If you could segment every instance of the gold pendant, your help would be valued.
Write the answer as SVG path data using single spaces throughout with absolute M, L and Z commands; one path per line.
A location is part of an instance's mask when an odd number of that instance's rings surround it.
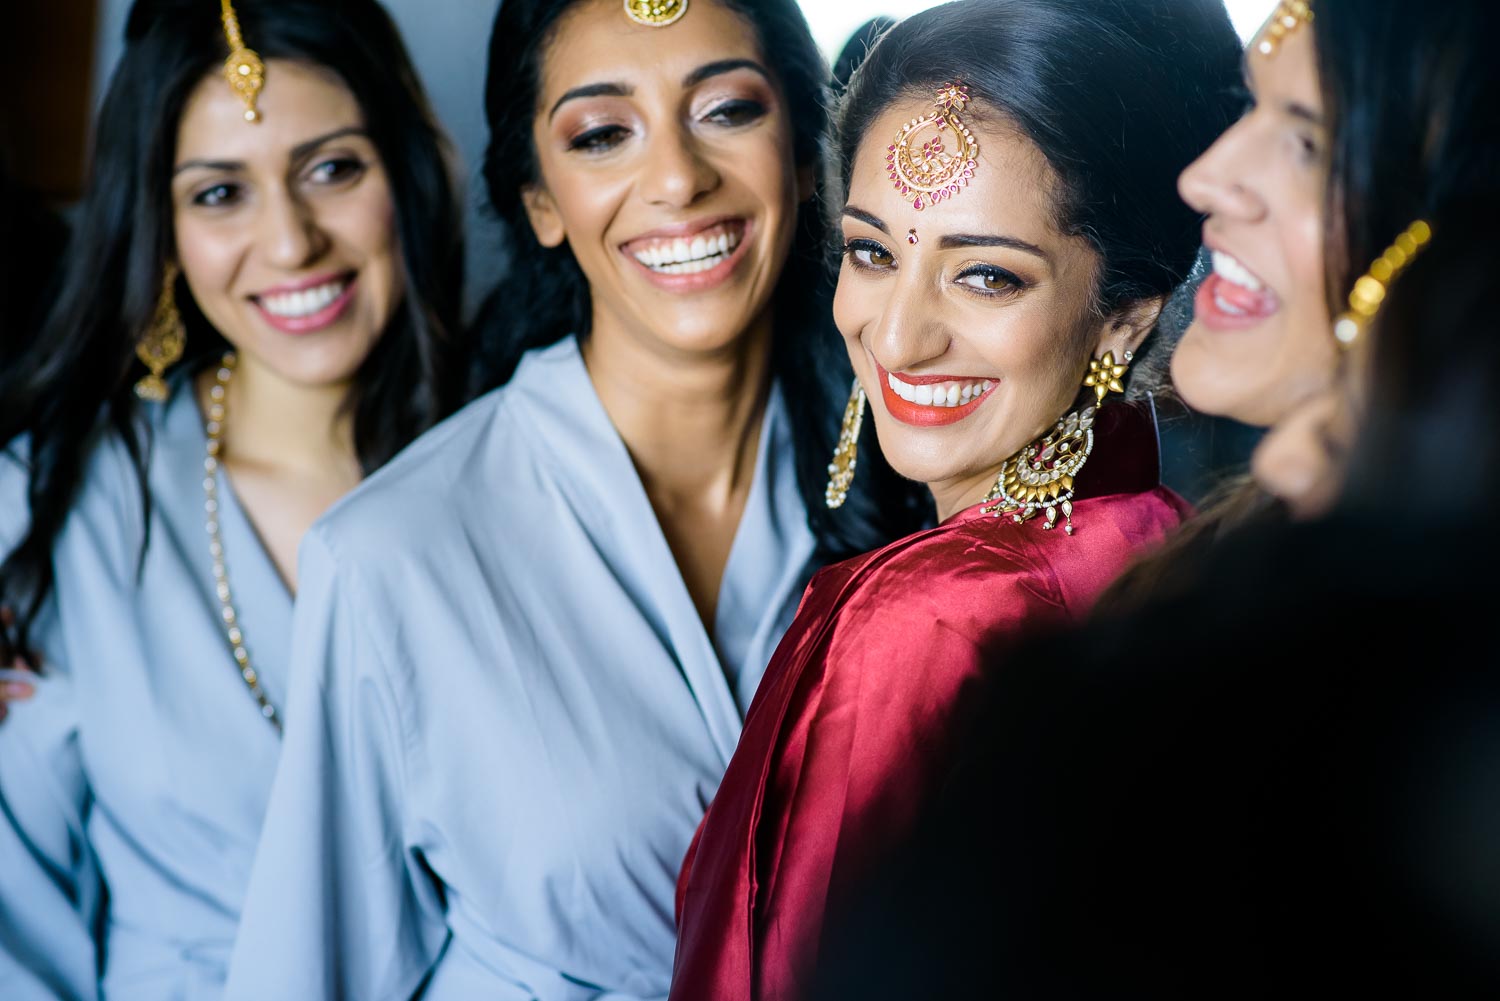
M 636 23 L 653 27 L 664 27 L 674 23 L 684 15 L 688 6 L 688 0 L 624 0 L 624 12 Z

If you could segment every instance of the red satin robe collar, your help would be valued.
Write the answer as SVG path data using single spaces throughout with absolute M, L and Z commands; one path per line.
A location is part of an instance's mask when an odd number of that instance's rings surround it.
M 756 693 L 738 749 L 684 863 L 679 886 L 679 942 L 672 1001 L 795 1001 L 816 958 L 824 915 L 909 826 L 924 789 L 950 753 L 945 743 L 968 686 L 978 681 L 991 640 L 1042 623 L 1076 618 L 1141 548 L 1157 542 L 1189 512 L 1185 503 L 1160 485 L 1155 423 L 1149 407 L 1115 404 L 1101 408 L 1095 427 L 1095 447 L 1075 483 L 1074 535 L 983 513 L 983 504 L 972 505 L 938 526 L 819 572 Z

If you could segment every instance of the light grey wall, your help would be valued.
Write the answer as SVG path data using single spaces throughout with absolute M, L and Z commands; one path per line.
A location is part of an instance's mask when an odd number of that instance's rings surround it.
M 483 91 L 489 32 L 499 0 L 382 0 L 396 21 L 441 120 L 456 145 L 467 190 L 468 293 L 471 304 L 487 289 L 501 269 L 499 228 L 481 211 L 482 187 L 477 171 L 488 136 L 483 117 Z M 96 108 L 122 47 L 125 23 L 132 0 L 100 0 L 94 83 Z M 253 48 L 253 38 L 246 41 Z

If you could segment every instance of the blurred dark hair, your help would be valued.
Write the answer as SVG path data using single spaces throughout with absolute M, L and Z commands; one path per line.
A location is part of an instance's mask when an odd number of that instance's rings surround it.
M 840 90 L 846 88 L 854 72 L 864 60 L 870 50 L 880 37 L 898 23 L 898 19 L 887 16 L 878 16 L 872 18 L 857 28 L 844 45 L 833 66 L 833 81 L 836 88 Z
M 1458 210 L 1466 200 L 1488 196 L 1500 174 L 1500 148 L 1492 125 L 1500 83 L 1489 42 L 1500 32 L 1500 8 L 1483 0 L 1451 0 L 1411 16 L 1411 8 L 1394 0 L 1317 0 L 1313 28 L 1324 117 L 1329 124 L 1330 152 L 1325 255 L 1328 293 L 1334 315 L 1343 310 L 1351 284 L 1412 221 Z
M 511 267 L 480 310 L 480 390 L 506 383 L 526 351 L 575 335 L 586 338 L 591 324 L 591 298 L 587 282 L 567 244 L 551 249 L 538 243 L 523 207 L 522 190 L 540 180 L 533 135 L 543 63 L 560 20 L 578 0 L 505 0 L 498 11 L 491 38 L 485 100 L 490 138 L 483 169 L 491 206 L 509 232 Z M 827 471 L 852 374 L 832 320 L 827 225 L 818 197 L 799 207 L 794 246 L 777 285 L 771 367 L 781 386 L 794 430 L 798 482 L 825 561 L 871 549 L 918 528 L 927 509 L 926 499 L 877 460 L 861 461 L 863 477 L 836 518 L 829 515 L 823 500 Z M 828 71 L 795 0 L 713 0 L 738 15 L 753 29 L 770 70 L 785 96 L 794 138 L 792 154 L 798 166 L 817 167 L 828 118 Z
M 52 547 L 78 491 L 90 446 L 101 425 L 119 435 L 135 462 L 148 512 L 144 467 L 150 444 L 132 387 L 143 371 L 134 358 L 134 344 L 153 316 L 165 265 L 174 255 L 170 184 L 179 120 L 192 90 L 218 72 L 228 52 L 217 5 L 196 0 L 137 0 L 129 15 L 124 50 L 97 117 L 90 180 L 80 209 L 60 295 L 43 336 L 0 374 L 0 447 L 28 436 L 30 530 L 0 567 L 0 593 L 19 606 L 14 643 L 24 650 L 29 626 L 53 585 Z M 379 342 L 356 375 L 348 402 L 359 460 L 367 472 L 382 464 L 413 438 L 455 408 L 463 391 L 466 356 L 459 320 L 462 263 L 461 208 L 451 177 L 446 144 L 394 24 L 375 0 L 241 0 L 236 6 L 245 39 L 265 60 L 293 60 L 327 68 L 338 75 L 356 98 L 392 186 L 404 271 L 405 296 Z M 218 358 L 228 345 L 197 308 L 180 278 L 174 292 L 188 334 L 189 367 Z
M 1475 533 L 1495 534 L 1488 524 L 1500 490 L 1500 442 L 1494 438 L 1495 373 L 1500 370 L 1500 324 L 1494 307 L 1495 275 L 1500 269 L 1500 251 L 1493 238 L 1500 226 L 1500 199 L 1492 192 L 1454 206 L 1455 212 L 1431 217 L 1437 237 L 1395 281 L 1369 335 L 1370 366 L 1361 424 L 1340 504 L 1346 512 L 1378 512 L 1391 517 L 1425 519 L 1465 525 Z M 1469 565 L 1465 554 L 1465 567 L 1455 567 L 1455 580 L 1462 580 Z
M 1460 322 L 1473 297 L 1493 286 L 1468 258 L 1489 245 L 1481 226 L 1494 224 L 1494 182 L 1500 175 L 1500 143 L 1491 122 L 1500 101 L 1500 78 L 1487 42 L 1500 32 L 1500 8 L 1490 3 L 1463 0 L 1437 5 L 1417 18 L 1395 0 L 1317 0 L 1312 28 L 1330 146 L 1325 229 L 1325 283 L 1331 315 L 1342 312 L 1353 281 L 1418 217 L 1441 229 L 1443 246 L 1429 250 L 1395 283 L 1377 326 L 1370 331 L 1374 375 L 1369 418 L 1381 425 L 1366 434 L 1345 495 L 1352 499 L 1365 498 L 1398 457 L 1439 473 L 1430 460 L 1453 444 L 1436 415 L 1444 406 L 1457 408 L 1465 383 L 1482 369 L 1481 354 L 1490 349 L 1477 313 Z M 1101 608 L 1121 613 L 1162 594 L 1191 590 L 1218 543 L 1248 522 L 1286 517 L 1280 506 L 1248 481 L 1224 504 L 1210 507 L 1163 547 L 1127 571 L 1100 601 Z M 1423 397 L 1426 416 L 1408 420 L 1415 399 L 1439 385 L 1454 398 Z M 1452 475 L 1466 463 L 1454 463 L 1437 478 L 1462 492 L 1474 479 Z M 1420 426 L 1423 441 L 1406 436 Z

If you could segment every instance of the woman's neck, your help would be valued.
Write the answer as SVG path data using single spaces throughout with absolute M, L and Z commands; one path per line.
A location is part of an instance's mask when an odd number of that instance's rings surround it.
M 653 501 L 659 498 L 722 509 L 749 485 L 770 384 L 770 323 L 762 321 L 722 352 L 694 353 L 673 350 L 613 331 L 597 331 L 582 344 L 583 359 L 605 410 L 622 438 Z
M 996 482 L 1001 467 L 970 475 L 927 484 L 935 502 L 938 521 L 943 522 L 953 515 L 985 499 Z
M 242 353 L 226 390 L 223 442 L 226 463 L 322 479 L 353 475 L 357 483 L 359 466 L 354 446 L 352 416 L 343 411 L 350 385 L 342 383 L 309 387 L 291 382 Z M 199 375 L 197 385 L 199 401 L 206 413 L 209 393 L 219 371 L 216 364 Z
M 723 351 L 707 353 L 680 352 L 615 329 L 596 327 L 582 347 L 586 367 L 605 410 L 627 448 L 695 608 L 709 635 L 714 636 L 718 593 L 753 480 L 762 420 L 769 394 L 771 329 L 768 320 L 758 323 Z

